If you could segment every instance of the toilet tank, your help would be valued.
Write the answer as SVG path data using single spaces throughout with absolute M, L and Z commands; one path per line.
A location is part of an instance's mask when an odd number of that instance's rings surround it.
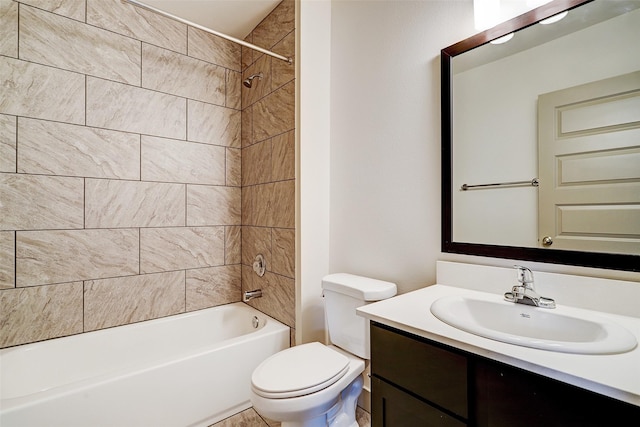
M 359 357 L 366 359 L 370 359 L 369 330 L 369 320 L 357 315 L 355 309 L 369 303 L 389 298 L 395 295 L 397 291 L 396 285 L 393 283 L 345 273 L 338 273 L 325 276 L 322 281 L 322 285 L 325 305 L 325 314 L 327 321 L 329 336 L 331 343 Z

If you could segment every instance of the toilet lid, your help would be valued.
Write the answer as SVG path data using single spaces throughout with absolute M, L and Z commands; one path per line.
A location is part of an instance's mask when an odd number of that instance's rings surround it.
M 286 398 L 299 396 L 312 393 L 330 386 L 343 376 L 348 370 L 349 361 L 347 357 L 317 342 L 314 342 L 289 348 L 269 357 L 256 368 L 252 375 L 252 385 L 255 392 L 263 397 L 274 398 Z

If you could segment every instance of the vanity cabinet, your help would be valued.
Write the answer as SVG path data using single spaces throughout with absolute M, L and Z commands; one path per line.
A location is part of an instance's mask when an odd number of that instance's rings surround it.
M 623 402 L 536 374 L 457 349 L 380 324 L 371 322 L 372 427 L 422 426 L 523 427 L 547 427 L 590 426 L 599 427 L 636 425 L 640 417 L 640 407 Z

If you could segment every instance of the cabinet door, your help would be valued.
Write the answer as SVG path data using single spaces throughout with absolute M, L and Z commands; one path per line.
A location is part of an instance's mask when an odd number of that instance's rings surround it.
M 467 358 L 460 354 L 455 353 L 427 342 L 373 324 L 371 328 L 371 366 L 372 374 L 404 389 L 458 416 L 463 419 L 467 418 L 468 411 L 467 380 Z
M 476 364 L 476 415 L 478 427 L 609 427 L 636 426 L 640 417 L 640 407 L 616 400 L 545 377 L 494 362 L 477 359 Z
M 442 412 L 430 405 L 400 390 L 380 379 L 372 377 L 372 393 L 371 397 L 372 411 L 372 427 L 462 427 L 467 425 L 463 422 L 458 420 Z

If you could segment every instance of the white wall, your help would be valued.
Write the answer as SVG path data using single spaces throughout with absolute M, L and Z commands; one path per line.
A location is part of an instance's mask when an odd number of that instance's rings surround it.
M 441 228 L 440 223 L 440 50 L 475 33 L 473 26 L 472 0 L 412 1 L 393 0 L 379 1 L 319 1 L 330 7 L 330 18 L 324 13 L 314 13 L 314 0 L 301 0 L 301 48 L 304 52 L 299 61 L 302 90 L 300 151 L 302 172 L 300 181 L 302 217 L 313 210 L 311 220 L 302 220 L 300 249 L 301 267 L 298 271 L 299 289 L 304 293 L 297 298 L 305 301 L 305 313 L 312 314 L 313 322 L 298 323 L 301 328 L 317 328 L 321 322 L 320 280 L 324 272 L 349 272 L 396 282 L 403 293 L 434 283 L 437 259 L 501 266 L 512 266 L 511 260 L 440 253 Z M 532 269 L 640 281 L 640 274 L 635 273 L 525 262 Z M 316 36 L 321 46 L 330 39 L 330 57 L 324 49 L 310 52 L 307 48 Z M 329 102 L 330 118 L 313 112 Z M 330 144 L 330 159 L 324 149 L 315 144 Z M 330 83 L 330 96 L 321 92 Z M 301 331 L 302 339 L 309 341 L 307 331 Z M 305 18 L 317 22 L 313 25 L 305 25 Z M 322 24 L 330 26 L 329 35 Z M 317 85 L 314 91 L 305 85 Z M 325 70 L 330 62 L 330 76 Z M 331 131 L 327 140 L 327 125 Z
M 296 129 L 298 145 L 296 149 L 298 156 L 296 179 L 298 183 L 296 222 L 297 235 L 296 248 L 296 343 L 325 340 L 325 328 L 320 284 L 323 276 L 329 273 L 329 184 L 330 116 L 331 6 L 331 0 L 303 0 L 296 6 L 297 52 L 296 50 L 298 81 L 296 104 L 298 108 Z
M 473 34 L 472 5 L 470 1 L 334 1 L 332 5 L 331 80 L 331 147 L 330 268 L 331 272 L 344 271 L 396 282 L 401 293 L 431 284 L 435 281 L 435 262 L 440 252 L 440 49 Z

